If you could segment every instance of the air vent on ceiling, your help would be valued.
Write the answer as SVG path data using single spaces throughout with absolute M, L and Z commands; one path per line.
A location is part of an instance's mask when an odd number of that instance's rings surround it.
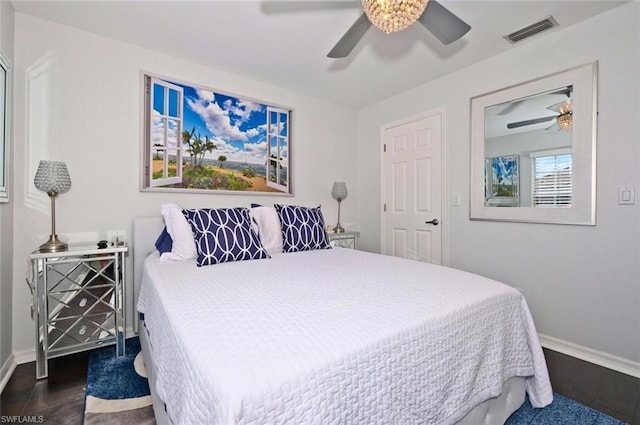
M 557 21 L 551 16 L 550 16 L 540 21 L 513 32 L 503 37 L 512 44 L 523 40 L 548 29 L 558 26 Z

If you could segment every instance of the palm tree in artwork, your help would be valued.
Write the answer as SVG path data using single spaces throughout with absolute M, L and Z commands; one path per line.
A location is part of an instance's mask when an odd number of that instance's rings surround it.
M 191 161 L 194 166 L 196 165 L 196 154 L 193 148 L 192 144 L 194 140 L 195 134 L 195 128 L 194 126 L 190 132 L 186 130 L 182 132 L 182 144 L 189 147 L 185 151 L 190 154 Z
M 217 149 L 215 144 L 210 140 L 209 136 L 205 136 L 205 141 L 203 145 L 202 146 L 201 161 L 201 165 L 204 158 L 204 156 L 207 152 L 212 154 L 214 150 Z

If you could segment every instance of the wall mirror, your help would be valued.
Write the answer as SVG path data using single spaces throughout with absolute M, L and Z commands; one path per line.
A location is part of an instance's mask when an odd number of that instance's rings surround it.
M 595 225 L 596 139 L 597 99 L 597 62 L 471 98 L 471 204 L 470 219 L 565 224 Z

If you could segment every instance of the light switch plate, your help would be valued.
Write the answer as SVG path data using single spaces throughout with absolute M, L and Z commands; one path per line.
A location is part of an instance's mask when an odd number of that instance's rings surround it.
M 635 189 L 631 187 L 620 187 L 619 189 L 618 204 L 621 205 L 634 205 L 635 203 Z

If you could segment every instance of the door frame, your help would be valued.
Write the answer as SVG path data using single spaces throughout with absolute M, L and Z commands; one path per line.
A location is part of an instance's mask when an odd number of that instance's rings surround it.
M 441 123 L 441 182 L 442 198 L 441 202 L 442 208 L 441 214 L 442 236 L 441 240 L 442 258 L 442 266 L 448 266 L 449 260 L 449 212 L 448 177 L 446 165 L 447 163 L 447 132 L 446 107 L 443 106 L 438 108 L 412 115 L 381 125 L 380 130 L 380 141 L 379 148 L 381 153 L 380 158 L 380 209 L 381 213 L 380 228 L 380 251 L 384 254 L 385 240 L 385 228 L 386 218 L 384 210 L 385 198 L 385 156 L 384 151 L 385 137 L 385 133 L 388 129 L 426 118 L 435 115 L 440 115 Z

